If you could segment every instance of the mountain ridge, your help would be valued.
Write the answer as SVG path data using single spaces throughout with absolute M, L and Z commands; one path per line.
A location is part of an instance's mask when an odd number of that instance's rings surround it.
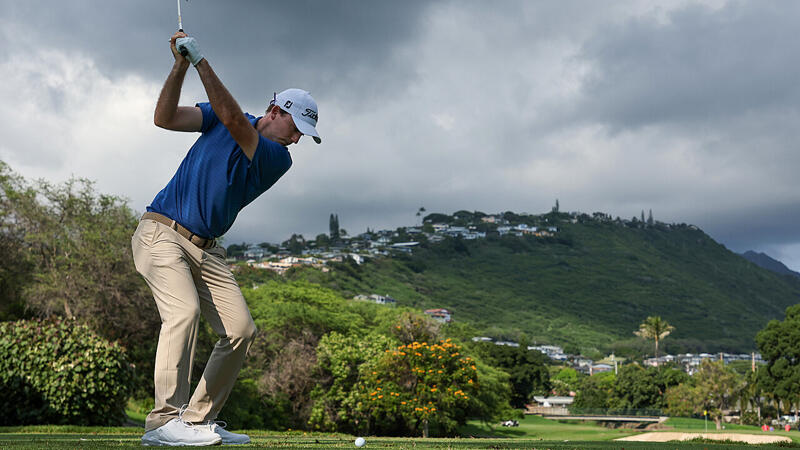
M 300 269 L 289 276 L 307 278 L 331 287 L 349 296 L 374 293 L 387 294 L 399 300 L 397 304 L 422 308 L 451 308 L 456 321 L 468 321 L 481 333 L 502 337 L 524 336 L 532 342 L 574 345 L 592 352 L 622 351 L 623 347 L 641 345 L 632 334 L 647 316 L 659 315 L 677 328 L 664 343 L 666 350 L 747 352 L 755 348 L 753 336 L 772 319 L 782 319 L 786 307 L 800 302 L 800 280 L 783 277 L 751 263 L 714 240 L 697 227 L 689 225 L 668 225 L 656 222 L 595 220 L 586 214 L 578 218 L 555 212 L 535 218 L 559 229 L 549 237 L 501 235 L 486 226 L 486 238 L 470 240 L 448 237 L 436 244 L 423 238 L 414 253 L 376 259 L 364 264 L 342 263 L 328 273 Z M 437 221 L 450 217 L 454 223 L 465 217 L 436 215 Z
M 777 260 L 762 252 L 757 252 L 749 250 L 741 254 L 741 256 L 759 266 L 763 268 L 782 275 L 789 275 L 800 278 L 800 272 L 797 272 L 790 269 L 783 263 L 781 261 Z

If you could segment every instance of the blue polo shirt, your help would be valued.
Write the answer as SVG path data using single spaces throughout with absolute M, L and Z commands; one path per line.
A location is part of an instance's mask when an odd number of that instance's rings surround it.
M 147 211 L 159 213 L 176 221 L 197 235 L 206 238 L 216 238 L 222 236 L 232 225 L 240 210 L 250 203 L 267 190 L 291 167 L 292 161 L 287 147 L 267 139 L 259 134 L 259 142 L 252 160 L 248 158 L 213 111 L 209 103 L 197 103 L 203 114 L 202 134 L 193 145 L 181 163 L 176 173 L 166 186 L 156 196 Z M 259 118 L 244 113 L 254 127 Z

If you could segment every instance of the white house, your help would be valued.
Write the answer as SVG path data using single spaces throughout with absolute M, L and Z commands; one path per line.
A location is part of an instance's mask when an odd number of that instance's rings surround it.
M 377 304 L 395 306 L 396 304 L 396 300 L 388 296 L 383 296 L 375 294 L 373 294 L 368 297 Z
M 538 406 L 545 407 L 564 407 L 570 405 L 574 402 L 574 397 L 570 396 L 552 396 L 548 397 L 540 396 L 534 396 L 534 400 L 537 402 Z
M 267 253 L 266 249 L 260 247 L 255 245 L 248 247 L 244 254 L 245 258 L 250 259 L 260 259 L 264 257 Z

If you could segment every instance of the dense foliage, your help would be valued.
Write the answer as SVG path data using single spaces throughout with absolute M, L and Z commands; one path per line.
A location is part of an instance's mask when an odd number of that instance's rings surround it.
M 108 342 L 94 333 L 87 327 L 72 320 L 50 321 L 21 321 L 0 323 L 0 404 L 3 412 L 0 416 L 0 425 L 39 424 L 120 425 L 125 419 L 124 409 L 132 386 L 132 371 L 124 350 L 118 344 Z
M 433 434 L 449 434 L 468 417 L 478 417 L 491 421 L 510 415 L 508 374 L 476 361 L 465 354 L 458 343 L 450 339 L 440 340 L 440 326 L 425 316 L 409 310 L 344 299 L 333 291 L 307 282 L 290 282 L 270 281 L 256 288 L 243 290 L 260 333 L 241 378 L 256 387 L 262 402 L 274 406 L 256 417 L 238 413 L 235 407 L 226 406 L 220 417 L 248 421 L 235 426 L 248 426 L 252 423 L 283 423 L 284 427 L 317 429 L 336 431 L 406 435 L 422 432 L 425 423 L 430 423 Z M 281 420 L 276 417 L 276 411 L 285 415 Z
M 512 388 L 511 405 L 516 408 L 524 408 L 532 399 L 533 395 L 546 395 L 552 390 L 547 364 L 551 362 L 546 356 L 537 350 L 528 350 L 525 343 L 517 347 L 507 346 L 499 346 L 492 343 L 482 342 L 473 346 L 484 361 L 508 373 Z
M 782 402 L 787 410 L 800 405 L 800 304 L 786 308 L 786 315 L 783 321 L 773 320 L 761 331 L 756 336 L 756 341 L 763 358 L 768 362 L 761 374 L 759 380 L 764 389 Z
M 0 261 L 0 318 L 7 320 L 30 317 L 77 319 L 108 340 L 117 340 L 130 350 L 130 356 L 137 361 L 137 376 L 143 393 L 152 393 L 152 360 L 160 321 L 147 285 L 136 272 L 132 261 L 130 239 L 136 227 L 137 217 L 122 198 L 97 193 L 90 181 L 82 179 L 72 179 L 59 185 L 41 181 L 31 183 L 12 173 L 6 165 L 0 162 L 0 246 L 3 256 Z
M 573 387 L 576 393 L 574 407 L 577 411 L 604 410 L 611 410 L 623 414 L 639 414 L 649 411 L 656 415 L 666 407 L 665 394 L 669 388 L 676 386 L 687 381 L 689 377 L 681 370 L 669 367 L 649 367 L 645 368 L 637 364 L 629 364 L 619 367 L 618 373 L 608 372 L 603 372 L 588 376 L 579 376 L 568 384 Z
M 366 419 L 365 431 L 369 434 L 403 434 L 420 430 L 424 437 L 428 437 L 428 424 L 431 422 L 445 433 L 452 433 L 457 425 L 466 421 L 470 397 L 477 394 L 479 381 L 477 367 L 469 356 L 462 355 L 460 346 L 448 341 L 442 341 L 438 343 L 416 342 L 389 350 L 366 366 L 358 389 L 359 399 L 356 410 Z
M 718 360 L 714 362 L 707 360 L 701 364 L 700 369 L 692 376 L 691 380 L 669 388 L 666 394 L 667 411 L 671 414 L 679 416 L 685 416 L 706 414 L 715 421 L 716 429 L 722 429 L 722 420 L 724 413 L 734 407 L 739 399 L 741 391 L 744 387 L 742 377 Z
M 644 368 L 636 364 L 629 364 L 623 366 L 619 369 L 609 401 L 609 408 L 622 410 L 629 409 L 661 409 L 665 407 L 664 395 L 668 388 L 684 382 L 688 377 L 682 370 L 671 368 L 658 368 L 652 367 Z
M 614 390 L 616 377 L 614 372 L 606 371 L 587 377 L 582 380 L 576 394 L 573 405 L 577 408 L 586 409 L 607 409 L 611 403 L 611 399 L 614 394 Z
M 322 338 L 317 349 L 317 367 L 319 383 L 312 393 L 314 404 L 309 422 L 310 428 L 328 431 L 341 431 L 356 434 L 365 429 L 364 415 L 358 411 L 359 393 L 355 388 L 362 382 L 363 367 L 376 361 L 388 349 L 397 346 L 398 342 L 390 337 L 379 334 L 367 336 L 345 335 L 335 332 L 331 332 Z

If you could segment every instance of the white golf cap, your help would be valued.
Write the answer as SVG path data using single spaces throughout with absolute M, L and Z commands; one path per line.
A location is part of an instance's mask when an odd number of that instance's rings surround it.
M 318 120 L 318 110 L 316 102 L 308 92 L 301 89 L 294 88 L 290 88 L 274 95 L 273 99 L 270 103 L 278 106 L 284 111 L 290 113 L 297 128 L 302 134 L 312 136 L 317 145 L 321 143 L 321 139 L 315 128 Z

